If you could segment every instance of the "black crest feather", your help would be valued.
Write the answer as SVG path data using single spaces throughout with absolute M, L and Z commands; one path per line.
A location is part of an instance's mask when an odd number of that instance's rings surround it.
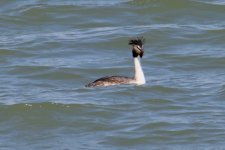
M 137 37 L 137 38 L 129 40 L 129 45 L 136 45 L 143 46 L 143 45 L 145 41 L 146 40 L 142 37 Z

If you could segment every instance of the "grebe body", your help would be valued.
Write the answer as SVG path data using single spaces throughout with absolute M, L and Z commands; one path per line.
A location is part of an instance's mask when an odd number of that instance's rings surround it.
M 146 83 L 144 73 L 141 65 L 140 58 L 142 58 L 142 57 L 144 53 L 143 46 L 144 42 L 144 38 L 140 37 L 142 38 L 139 38 L 133 39 L 129 41 L 129 45 L 132 45 L 132 51 L 134 62 L 134 77 L 130 78 L 132 77 L 116 76 L 108 76 L 100 78 L 86 85 L 86 87 L 92 87 L 105 86 L 109 86 L 123 84 L 132 84 L 141 85 Z

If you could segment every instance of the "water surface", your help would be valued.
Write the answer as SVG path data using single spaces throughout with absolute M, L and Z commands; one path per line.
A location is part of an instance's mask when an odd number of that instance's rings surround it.
M 117 0 L 108 2 L 103 0 L 93 1 L 69 0 L 65 1 L 51 0 L 10 1 L 2 0 L 0 4 L 0 100 L 0 149 L 6 150 L 17 149 L 97 149 L 184 149 L 223 149 L 225 136 L 225 76 L 225 55 L 224 51 L 225 43 L 225 2 L 220 0 Z M 133 62 L 130 47 L 128 43 L 129 38 L 143 35 L 146 39 L 145 48 L 145 54 L 142 60 L 143 67 L 147 81 L 146 85 L 140 86 L 125 85 L 102 88 L 85 88 L 84 85 L 100 77 L 110 75 L 116 75 L 133 76 Z

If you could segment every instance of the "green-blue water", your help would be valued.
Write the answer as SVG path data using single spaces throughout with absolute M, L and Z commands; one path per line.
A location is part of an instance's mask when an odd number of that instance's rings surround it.
M 105 150 L 138 149 L 154 149 L 158 150 L 165 149 L 224 149 L 225 129 L 225 14 L 225 2 L 221 0 L 116 0 L 112 1 L 100 0 L 95 1 L 69 0 L 64 1 L 54 0 L 31 0 L 27 1 L 1 0 L 0 5 L 0 150 L 49 149 L 71 150 L 78 149 Z M 146 39 L 145 52 L 142 62 L 147 82 L 144 86 L 125 85 L 102 88 L 84 88 L 85 84 L 98 78 L 109 75 L 116 75 L 133 76 L 133 64 L 131 48 L 128 44 L 129 38 L 143 35 Z

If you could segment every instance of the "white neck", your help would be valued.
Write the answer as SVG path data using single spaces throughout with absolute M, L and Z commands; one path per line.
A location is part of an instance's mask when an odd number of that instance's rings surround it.
M 134 57 L 134 61 L 135 73 L 135 78 L 134 76 L 135 83 L 139 85 L 144 84 L 146 83 L 144 74 L 142 68 L 141 63 L 139 57 Z

